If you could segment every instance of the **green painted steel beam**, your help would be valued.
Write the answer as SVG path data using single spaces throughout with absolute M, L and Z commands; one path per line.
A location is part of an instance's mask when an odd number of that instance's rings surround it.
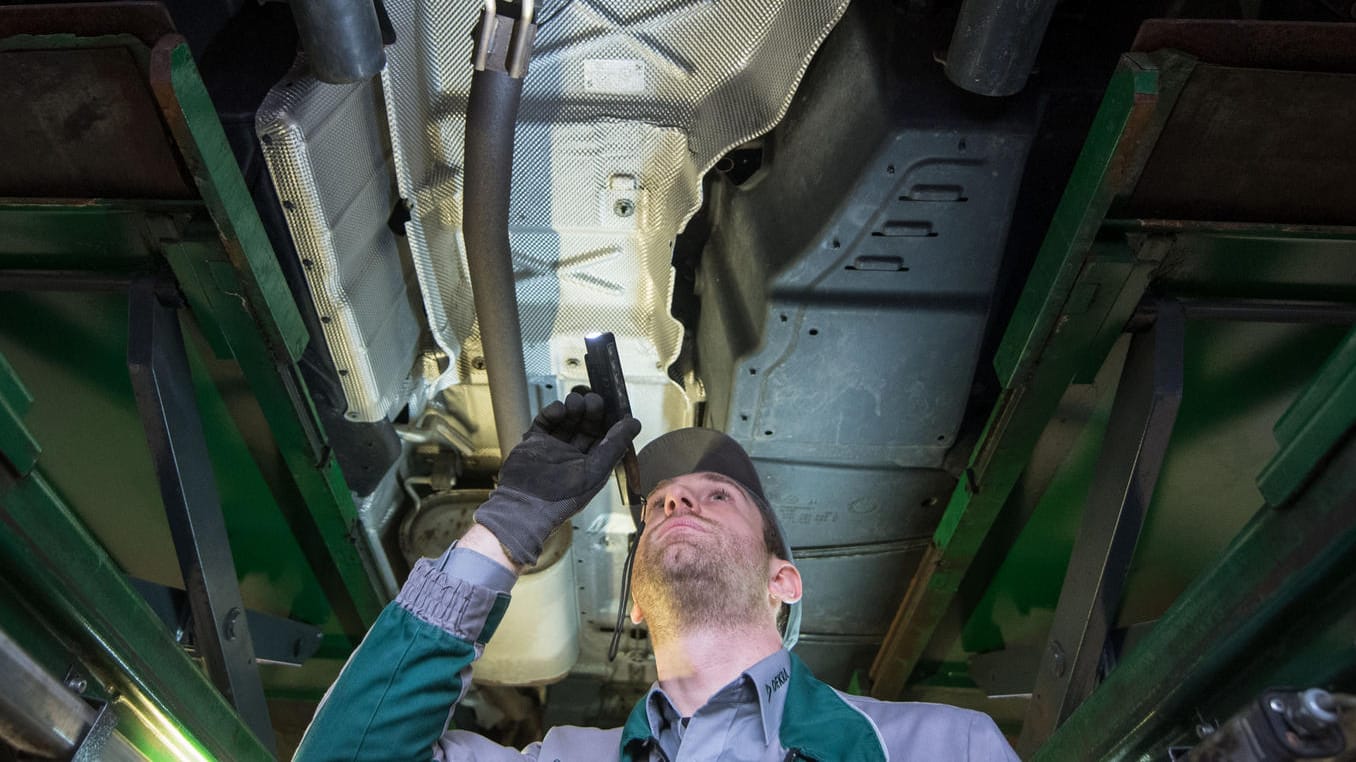
M 1076 378 L 1094 374 L 1133 313 L 1170 243 L 1165 237 L 1145 236 L 1132 248 L 1123 235 L 1100 235 L 1101 222 L 1115 198 L 1131 189 L 1195 61 L 1179 55 L 1152 56 L 1123 55 L 1029 279 L 995 361 L 1004 388 L 955 491 L 874 662 L 872 696 L 898 698 L 949 607 L 983 541 L 1027 465 L 1031 451 L 1069 384 Z
M 295 364 L 309 337 L 264 230 L 187 45 L 179 37 L 163 38 L 150 53 L 150 83 L 177 143 L 190 168 L 220 236 L 221 247 L 189 243 L 161 242 L 168 261 L 188 296 L 195 315 L 216 350 L 228 345 L 265 413 L 291 478 L 291 495 L 279 496 L 279 506 L 305 505 L 305 515 L 291 511 L 288 517 L 323 583 L 341 585 L 347 601 L 331 595 L 336 613 L 355 642 L 375 620 L 383 603 L 359 548 L 356 507 L 330 452 L 309 395 Z M 322 548 L 305 540 L 317 535 Z
M 1356 424 L 1356 330 L 1353 330 L 1295 402 L 1277 422 L 1274 431 L 1280 449 L 1258 478 L 1258 488 L 1270 506 L 1280 506 L 1290 500 L 1342 436 Z
M 1119 334 L 1104 330 L 1105 325 L 1124 325 L 1134 311 L 1159 261 L 1151 257 L 1161 252 L 1162 246 L 1144 246 L 1137 257 L 1111 253 L 1088 260 L 1075 292 L 1088 295 L 1080 307 L 1082 320 L 1070 320 L 1034 369 L 1030 380 L 1002 394 L 963 478 L 953 493 L 928 551 L 874 663 L 872 695 L 881 698 L 898 696 L 944 615 L 994 521 L 1026 467 L 1032 448 L 1055 410 L 1064 391 L 1089 362 L 1104 359 Z
M 278 367 L 260 339 L 246 304 L 234 296 L 240 288 L 236 269 L 213 246 L 186 243 L 166 246 L 166 255 L 184 291 L 195 319 L 209 331 L 219 334 L 238 363 L 267 420 L 285 466 L 284 478 L 273 484 L 276 499 L 329 598 L 331 605 L 353 643 L 359 640 L 383 607 L 359 551 L 356 509 L 334 458 L 326 452 L 315 452 L 312 440 L 319 427 L 308 429 L 297 413 L 298 405 L 304 403 L 307 414 L 313 415 L 302 381 L 292 365 Z M 291 389 L 285 382 L 290 373 Z
M 120 704 L 191 759 L 196 749 L 225 760 L 272 759 L 235 713 L 232 707 L 190 660 L 148 606 L 126 582 L 117 567 L 82 526 L 37 470 L 11 486 L 0 497 L 0 555 L 6 578 L 20 586 L 32 602 L 103 668 L 102 679 L 116 690 Z
M 77 644 L 106 690 L 115 695 L 119 714 L 131 714 L 163 743 L 176 750 L 181 758 L 204 758 L 208 754 L 224 759 L 243 760 L 271 758 L 223 697 L 184 652 L 142 598 L 127 584 L 120 570 L 45 479 L 39 466 L 22 475 L 7 468 L 0 472 L 0 569 L 6 582 L 22 592 L 31 607 L 59 628 L 66 640 Z M 0 388 L 11 389 L 21 385 L 7 362 L 0 362 Z M 8 406 L 1 414 L 7 427 L 23 425 Z M 12 449 L 5 448 L 6 465 L 11 464 Z
M 181 154 L 190 169 L 202 198 L 218 229 L 220 241 L 240 277 L 248 301 L 255 306 L 254 317 L 279 360 L 297 361 L 310 338 L 220 123 L 219 118 L 185 40 L 173 35 L 163 38 L 150 53 L 150 83 Z
M 1208 696 L 1192 701 L 1189 712 L 1176 714 L 1170 727 L 1156 737 L 1138 745 L 1150 759 L 1167 759 L 1169 747 L 1191 746 L 1199 741 L 1198 728 L 1202 720 L 1218 726 L 1252 702 L 1263 690 L 1284 686 L 1325 687 L 1338 690 L 1351 687 L 1351 675 L 1356 675 L 1356 642 L 1351 635 L 1356 632 L 1356 574 L 1332 579 L 1332 588 L 1319 590 L 1317 595 L 1292 603 L 1278 632 L 1268 635 L 1266 643 L 1249 652 L 1247 663 L 1229 669 L 1221 681 L 1210 686 Z
M 1313 611 L 1307 603 L 1348 582 L 1356 560 L 1356 438 L 1349 429 L 1304 491 L 1282 508 L 1262 507 L 1215 565 L 1202 574 L 1178 599 L 1144 639 L 1037 753 L 1035 760 L 1135 760 L 1178 719 L 1193 712 L 1197 704 L 1264 650 L 1277 627 Z M 1327 431 L 1308 428 L 1297 435 L 1305 449 L 1317 448 L 1330 437 Z
M 1055 332 L 1065 304 L 1072 295 L 1082 259 L 1100 231 L 1105 217 L 1116 199 L 1129 193 L 1134 187 L 1180 91 L 1195 65 L 1195 59 L 1177 54 L 1125 54 L 1119 62 L 1046 235 L 993 362 L 1001 384 L 1008 389 L 1018 382 L 1021 374 L 1033 364 Z

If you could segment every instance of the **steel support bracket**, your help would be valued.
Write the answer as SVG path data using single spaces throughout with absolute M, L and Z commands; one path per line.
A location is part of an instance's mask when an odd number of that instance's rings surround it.
M 120 694 L 120 704 L 134 710 L 142 726 L 170 749 L 196 747 L 220 758 L 251 760 L 268 758 L 268 753 L 198 667 L 175 644 L 170 634 L 120 574 L 109 573 L 117 566 L 45 478 L 39 464 L 10 484 L 8 452 L 0 468 L 0 574 L 7 583 L 33 592 L 22 614 L 25 631 L 35 638 L 50 638 L 68 646 L 86 668 L 103 673 L 103 680 Z M 0 396 L 23 386 L 4 356 L 0 356 Z M 14 423 L 29 441 L 33 438 L 16 418 Z
M 294 666 L 300 666 L 317 652 L 323 641 L 323 632 L 316 626 L 246 608 L 244 617 L 255 649 L 255 657 L 258 662 Z M 182 645 L 196 649 L 197 644 L 194 638 L 194 624 L 186 593 L 180 590 L 159 585 L 145 580 L 129 577 L 128 581 L 142 596 Z
M 1253 671 L 1247 682 L 1274 685 L 1277 680 L 1326 681 L 1352 663 L 1351 650 L 1335 652 L 1332 643 L 1350 644 L 1350 602 L 1356 592 L 1350 572 L 1356 558 L 1356 441 L 1348 435 L 1317 459 L 1317 469 L 1281 511 L 1263 505 L 1216 562 L 1200 574 L 1137 645 L 1031 758 L 1040 762 L 1150 758 L 1164 735 L 1195 714 L 1206 698 Z M 1278 644 L 1275 633 L 1293 626 L 1298 632 Z M 1309 643 L 1318 643 L 1320 651 L 1302 652 Z M 1302 666 L 1285 660 L 1293 656 L 1301 657 Z M 1257 664 L 1271 669 L 1267 675 L 1254 669 Z
M 1158 304 L 1154 327 L 1132 337 L 1073 550 L 1017 747 L 1019 752 L 1029 757 L 1094 689 L 1101 656 L 1118 610 L 1125 580 L 1149 506 L 1182 399 L 1185 321 L 1181 307 L 1170 300 Z
M 176 308 L 161 302 L 152 279 L 139 279 L 130 288 L 128 362 L 136 404 L 144 425 L 176 552 L 196 625 L 195 641 L 213 681 L 266 748 L 274 748 L 273 732 L 243 605 L 206 440 L 194 395 L 190 367 Z

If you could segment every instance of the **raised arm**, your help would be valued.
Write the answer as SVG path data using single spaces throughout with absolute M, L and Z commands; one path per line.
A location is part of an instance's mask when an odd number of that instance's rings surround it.
M 476 525 L 440 558 L 419 560 L 395 601 L 385 608 L 322 702 L 297 752 L 296 760 L 429 760 L 454 708 L 469 686 L 472 662 L 478 657 L 507 609 L 509 591 L 521 567 L 535 562 L 548 535 L 581 509 L 597 494 L 641 426 L 630 417 L 605 430 L 601 397 L 574 393 L 544 408 L 501 468 L 499 486 L 476 512 Z M 472 759 L 517 758 L 518 752 L 481 740 L 465 745 Z

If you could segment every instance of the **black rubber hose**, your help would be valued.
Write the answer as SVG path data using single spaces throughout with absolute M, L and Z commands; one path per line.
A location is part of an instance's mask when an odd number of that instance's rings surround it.
M 486 70 L 473 73 L 467 115 L 463 216 L 463 234 L 500 448 L 504 457 L 530 426 L 528 396 L 521 331 L 508 234 L 510 186 L 516 118 L 521 99 L 523 82 L 501 71 Z

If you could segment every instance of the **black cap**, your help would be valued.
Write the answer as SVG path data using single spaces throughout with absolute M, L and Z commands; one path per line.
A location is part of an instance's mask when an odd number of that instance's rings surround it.
M 758 475 L 748 454 L 734 439 L 718 431 L 704 428 L 684 428 L 664 434 L 646 445 L 638 454 L 640 493 L 647 496 L 662 481 L 683 475 L 700 472 L 718 473 L 737 482 L 766 506 L 767 501 Z

